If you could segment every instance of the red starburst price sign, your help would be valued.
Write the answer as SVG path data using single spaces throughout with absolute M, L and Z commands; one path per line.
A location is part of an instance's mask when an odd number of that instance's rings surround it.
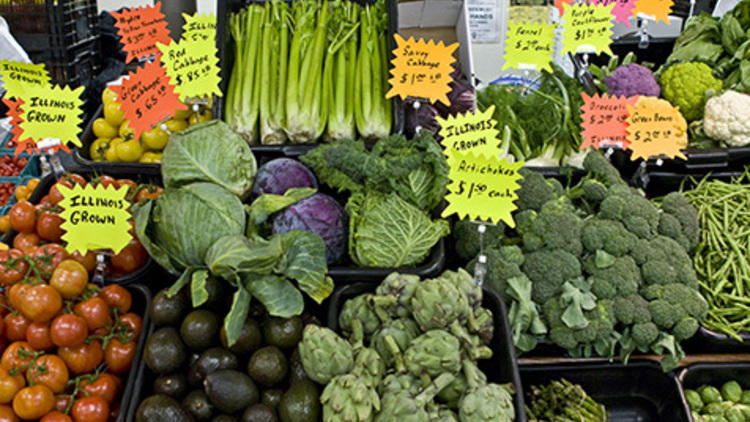
M 627 149 L 629 145 L 626 129 L 629 114 L 627 106 L 634 105 L 638 97 L 630 97 L 630 98 L 596 94 L 592 96 L 582 93 L 584 103 L 581 108 L 582 130 L 581 134 L 583 138 L 581 149 L 592 146 L 596 149 L 608 146 L 618 146 L 622 149 Z
M 120 12 L 112 12 L 123 46 L 123 50 L 127 53 L 126 62 L 148 58 L 153 55 L 157 60 L 161 54 L 156 45 L 157 42 L 165 44 L 169 44 L 171 40 L 164 15 L 161 11 L 161 2 L 157 2 L 152 6 L 146 6 L 135 8 L 125 8 Z

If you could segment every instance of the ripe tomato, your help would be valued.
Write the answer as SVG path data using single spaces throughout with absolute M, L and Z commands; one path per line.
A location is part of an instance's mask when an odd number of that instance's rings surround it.
M 116 374 L 121 374 L 129 370 L 136 352 L 136 343 L 132 341 L 124 344 L 115 338 L 111 338 L 107 345 L 104 354 L 106 363 L 108 366 L 110 371 Z
M 130 292 L 122 286 L 114 284 L 110 284 L 102 288 L 98 295 L 111 307 L 114 307 L 125 313 L 129 311 L 132 304 L 132 298 Z
M 36 323 L 36 322 L 29 325 L 26 330 L 26 341 L 36 350 L 48 350 L 55 346 L 51 339 L 49 324 L 47 323 Z
M 100 373 L 96 379 L 90 382 L 83 381 L 81 386 L 82 392 L 81 397 L 88 393 L 88 396 L 96 396 L 101 397 L 111 404 L 117 396 L 120 387 L 118 379 L 114 375 L 107 373 Z
M 10 304 L 12 308 L 16 310 L 20 310 L 21 304 L 21 300 L 25 294 L 33 285 L 28 283 L 19 283 L 11 285 L 7 292 L 7 297 Z
M 128 186 L 128 189 L 130 189 L 137 186 L 136 182 L 130 179 L 118 179 L 114 182 L 116 187 Z
M 77 303 L 74 308 L 75 314 L 81 317 L 85 320 L 89 330 L 93 331 L 106 326 L 111 320 L 109 308 L 104 300 L 98 297 L 93 297 L 82 302 Z
M 72 399 L 69 394 L 59 394 L 55 396 L 55 402 L 54 409 L 59 412 L 65 412 L 68 406 L 68 405 Z
M 21 312 L 28 318 L 34 322 L 45 322 L 51 320 L 54 316 L 58 314 L 62 307 L 62 298 L 60 294 L 56 289 L 49 285 L 44 284 L 40 284 L 29 289 L 21 299 Z
M 11 227 L 18 232 L 22 233 L 24 232 L 29 233 L 33 232 L 35 228 L 36 218 L 34 205 L 26 201 L 16 203 L 10 210 L 9 215 Z
M 2 338 L 4 333 L 5 333 L 5 326 L 4 317 L 2 318 L 0 318 L 0 338 Z M 0 306 L 7 306 L 3 302 Z
M 51 187 L 49 192 L 47 196 L 47 201 L 53 206 L 58 204 L 63 198 L 62 193 L 60 192 L 58 187 L 61 185 L 69 188 L 73 187 L 70 184 L 61 180 Z
M 26 368 L 23 368 L 32 360 L 34 349 L 26 342 L 22 341 L 18 341 L 10 344 L 4 351 L 0 360 L 0 366 L 9 372 L 16 367 L 22 373 L 26 373 Z
M 149 185 L 147 186 L 143 186 L 138 192 L 135 199 L 137 203 L 142 202 L 147 199 L 156 199 L 163 193 L 163 189 L 160 187 Z
M 29 268 L 29 265 L 27 261 L 18 259 L 24 254 L 19 249 L 11 249 L 9 250 L 0 250 L 0 283 L 7 285 L 13 284 L 23 280 Z
M 128 313 L 120 316 L 120 322 L 124 323 L 129 329 L 128 338 L 133 341 L 136 341 L 138 337 L 141 332 L 142 326 L 142 318 L 138 315 L 134 313 Z
M 49 211 L 44 211 L 37 216 L 36 227 L 36 231 L 41 239 L 51 242 L 59 242 L 64 232 L 60 227 L 64 220 L 57 214 Z
M 124 273 L 131 273 L 140 268 L 145 264 L 148 258 L 148 254 L 139 241 L 134 239 L 129 242 L 129 244 L 118 253 L 111 258 L 111 263 L 116 271 Z
M 77 251 L 76 251 L 68 257 L 82 264 L 86 269 L 88 273 L 92 273 L 94 271 L 96 264 L 96 256 L 93 252 L 89 251 L 84 255 Z
M 82 293 L 89 281 L 89 276 L 85 267 L 80 263 L 71 259 L 67 259 L 59 263 L 54 270 L 50 279 L 49 284 L 57 290 L 64 299 L 73 299 Z
M 56 355 L 52 354 L 46 354 L 36 358 L 36 364 L 31 366 L 25 375 L 29 385 L 36 384 L 46 385 L 53 393 L 60 393 L 64 390 L 69 379 L 69 375 L 67 367 L 64 361 Z
M 66 363 L 71 373 L 75 375 L 79 375 L 85 373 L 94 371 L 98 365 L 103 361 L 103 352 L 101 343 L 97 338 L 88 344 L 84 343 L 74 347 L 62 347 L 58 349 L 58 354 Z
M 59 411 L 56 410 L 46 414 L 39 422 L 72 422 L 71 417 Z
M 67 259 L 69 255 L 62 245 L 55 243 L 50 243 L 39 247 L 38 247 L 30 253 L 30 257 L 35 260 L 37 266 L 42 273 L 42 277 L 46 280 L 50 278 L 55 269 L 63 260 Z
M 41 384 L 23 388 L 19 391 L 13 399 L 12 404 L 13 410 L 21 419 L 36 420 L 48 413 L 53 409 L 54 403 L 54 396 L 51 390 L 46 386 Z
M 76 400 L 71 409 L 71 415 L 74 422 L 106 422 L 109 416 L 109 405 L 105 399 L 97 396 L 91 396 Z
M 0 422 L 19 422 L 20 420 L 17 415 L 15 415 L 11 406 L 3 403 L 0 407 Z
M 23 341 L 26 339 L 26 331 L 32 322 L 22 314 L 17 314 L 9 313 L 4 319 L 6 337 L 10 342 Z
M 17 234 L 13 241 L 13 248 L 21 251 L 24 253 L 29 253 L 34 248 L 38 246 L 40 242 L 40 238 L 38 234 L 31 232 L 33 233 L 21 233 Z
M 68 173 L 63 176 L 61 180 L 67 182 L 67 185 L 71 187 L 77 185 L 84 187 L 88 184 L 86 180 L 83 176 L 75 173 Z
M 71 314 L 63 314 L 54 319 L 50 327 L 50 337 L 53 343 L 60 347 L 74 347 L 84 343 L 88 333 L 88 328 L 84 319 L 78 316 Z
M 18 391 L 25 386 L 25 383 L 17 377 L 11 376 L 6 369 L 0 367 L 0 403 L 5 404 L 10 403 Z
M 113 177 L 106 175 L 102 175 L 93 180 L 92 179 L 92 184 L 99 185 L 105 188 L 113 184 L 116 188 L 116 181 Z

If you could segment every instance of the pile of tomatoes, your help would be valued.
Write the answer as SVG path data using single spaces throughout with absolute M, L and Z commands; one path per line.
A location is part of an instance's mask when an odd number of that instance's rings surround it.
M 28 157 L 18 157 L 7 154 L 0 156 L 0 176 L 17 176 L 21 173 L 28 163 L 29 160 Z
M 62 211 L 58 205 L 63 198 L 57 186 L 62 185 L 71 188 L 75 185 L 98 184 L 104 186 L 114 185 L 115 187 L 130 186 L 127 198 L 132 204 L 148 199 L 154 199 L 161 194 L 162 188 L 156 186 L 139 184 L 129 179 L 115 179 L 109 176 L 103 175 L 88 181 L 80 175 L 71 173 L 63 176 L 36 205 L 26 201 L 16 203 L 11 209 L 8 216 L 0 217 L 0 231 L 6 231 L 11 228 L 17 232 L 13 240 L 11 254 L 18 255 L 38 256 L 48 250 L 53 250 L 62 255 L 63 259 L 68 258 L 68 254 L 61 245 L 61 238 L 64 232 L 61 228 L 63 220 L 58 214 Z M 143 267 L 149 259 L 147 253 L 134 234 L 134 230 L 130 228 L 133 238 L 127 246 L 117 254 L 111 254 L 107 264 L 107 275 L 115 277 L 131 273 Z M 95 254 L 89 251 L 84 257 L 77 252 L 69 256 L 93 268 L 96 260 Z
M 104 422 L 116 419 L 119 412 L 119 395 L 123 387 L 123 378 L 132 365 L 142 327 L 142 317 L 131 311 L 133 298 L 128 290 L 119 285 L 110 285 L 100 288 L 88 282 L 91 266 L 79 259 L 62 259 L 62 248 L 53 247 L 34 255 L 21 255 L 13 251 L 0 251 L 0 280 L 4 293 L 0 294 L 0 407 L 0 421 L 39 420 L 43 422 Z

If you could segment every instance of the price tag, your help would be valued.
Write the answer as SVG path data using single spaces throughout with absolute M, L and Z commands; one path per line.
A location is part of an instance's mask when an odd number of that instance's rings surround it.
M 44 64 L 35 64 L 4 60 L 0 60 L 0 72 L 3 82 L 3 87 L 7 92 L 7 96 L 19 98 L 25 95 L 28 88 L 39 87 L 48 87 L 50 84 L 50 78 Z
M 220 81 L 216 43 L 212 40 L 203 40 L 183 39 L 178 42 L 173 42 L 167 45 L 159 44 L 158 46 L 162 53 L 161 61 L 171 82 L 174 86 L 174 92 L 179 95 L 180 100 L 184 101 L 188 98 L 195 97 L 205 97 L 213 94 L 222 95 L 219 85 Z
M 554 25 L 545 24 L 519 23 L 508 22 L 508 30 L 506 36 L 504 62 L 502 70 L 509 68 L 521 69 L 522 68 L 529 68 L 533 70 L 545 70 L 552 72 L 550 64 L 554 50 Z
M 612 10 L 615 4 L 603 5 L 581 4 L 570 5 L 565 3 L 562 26 L 563 52 L 599 54 L 603 52 L 612 55 L 610 48 L 612 32 Z
M 564 12 L 564 5 L 566 4 L 571 5 L 575 3 L 575 0 L 554 0 L 554 5 L 558 10 L 560 16 L 562 16 Z
M 637 97 L 613 97 L 606 94 L 590 96 L 585 93 L 581 93 L 584 103 L 581 107 L 582 112 L 581 119 L 583 141 L 581 145 L 582 150 L 592 146 L 596 149 L 605 146 L 617 146 L 623 149 L 627 149 L 629 144 L 626 131 L 627 125 L 626 121 L 629 113 L 626 105 L 635 105 Z
M 139 139 L 141 132 L 147 131 L 164 119 L 170 116 L 177 110 L 184 110 L 188 108 L 179 101 L 178 95 L 174 91 L 174 86 L 170 84 L 164 68 L 157 62 L 150 62 L 139 68 L 122 81 L 122 85 L 109 87 L 118 94 L 118 99 L 121 103 L 120 110 L 124 111 L 125 119 L 130 120 L 130 125 L 134 130 L 134 139 Z
M 468 112 L 443 119 L 439 116 L 435 117 L 441 128 L 439 134 L 442 138 L 441 143 L 445 149 L 445 154 L 451 159 L 457 152 L 472 151 L 481 156 L 498 157 L 502 152 L 499 147 L 500 141 L 496 138 L 499 132 L 496 128 L 496 121 L 492 118 L 495 108 L 494 104 L 482 112 Z
M 20 117 L 24 120 L 20 124 L 24 137 L 29 138 L 37 143 L 48 138 L 59 139 L 61 144 L 71 143 L 78 146 L 82 146 L 79 139 L 82 108 L 81 96 L 85 87 L 82 86 L 73 90 L 68 87 L 53 86 L 49 87 L 33 87 L 29 86 L 24 100 L 23 111 Z
M 443 218 L 455 213 L 461 218 L 468 217 L 473 220 L 498 223 L 503 220 L 509 227 L 516 227 L 511 214 L 518 207 L 513 203 L 517 199 L 518 181 L 522 178 L 517 171 L 523 166 L 523 162 L 510 163 L 504 158 L 500 159 L 477 154 L 471 150 L 455 153 L 448 163 L 450 167 L 448 193 L 445 198 L 449 204 L 442 213 Z
M 642 158 L 646 159 L 662 155 L 672 158 L 677 157 L 687 159 L 680 150 L 687 147 L 688 142 L 687 131 L 687 123 L 677 108 L 673 107 L 668 101 L 654 97 L 647 97 L 643 96 L 638 98 L 634 106 L 628 105 L 629 115 L 627 122 L 627 139 L 630 143 L 631 155 L 631 160 Z
M 67 243 L 66 248 L 70 254 L 78 250 L 82 255 L 91 250 L 102 249 L 111 249 L 117 254 L 133 239 L 129 231 L 131 226 L 129 222 L 131 215 L 129 211 L 130 203 L 126 198 L 129 188 L 126 184 L 116 189 L 113 185 L 105 186 L 88 184 L 84 187 L 79 185 L 69 188 L 63 185 L 57 185 L 63 198 L 58 205 L 64 210 L 59 215 L 64 221 L 60 226 L 65 232 L 61 238 Z
M 118 29 L 118 34 L 121 38 L 120 42 L 124 45 L 123 50 L 127 53 L 126 62 L 134 60 L 149 59 L 152 54 L 157 60 L 160 52 L 156 46 L 157 42 L 167 44 L 171 42 L 170 34 L 165 17 L 161 10 L 161 2 L 157 2 L 152 6 L 145 6 L 134 8 L 125 8 L 119 12 L 110 12 L 115 20 L 115 25 Z
M 673 0 L 636 0 L 634 5 L 633 14 L 642 14 L 650 17 L 656 21 L 656 22 L 663 21 L 668 25 L 670 24 L 668 17 L 671 12 L 673 4 Z
M 630 27 L 630 20 L 629 18 L 633 16 L 633 10 L 635 6 L 635 0 L 593 0 L 593 4 L 595 4 L 607 6 L 611 4 L 615 4 L 612 10 L 612 14 L 615 18 L 615 23 L 624 23 L 628 27 Z
M 182 39 L 196 41 L 207 41 L 212 43 L 215 45 L 217 26 L 217 22 L 216 15 L 210 14 L 195 14 L 191 15 L 184 13 L 182 15 L 185 22 L 183 26 Z
M 442 41 L 436 44 L 433 40 L 426 42 L 422 39 L 416 41 L 411 36 L 407 41 L 398 34 L 394 34 L 397 46 L 393 51 L 394 57 L 392 61 L 391 77 L 389 81 L 391 88 L 386 94 L 386 98 L 391 98 L 398 95 L 403 99 L 410 97 L 426 98 L 432 103 L 439 101 L 446 105 L 450 105 L 447 95 L 450 91 L 449 83 L 451 82 L 452 64 L 455 60 L 453 53 L 458 47 L 458 42 L 445 46 Z

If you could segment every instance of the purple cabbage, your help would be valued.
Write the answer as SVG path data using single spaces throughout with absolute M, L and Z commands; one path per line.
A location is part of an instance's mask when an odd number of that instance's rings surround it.
M 614 70 L 611 76 L 606 77 L 603 81 L 609 89 L 609 94 L 615 96 L 624 96 L 629 97 L 642 95 L 645 96 L 653 96 L 658 97 L 660 94 L 660 87 L 650 70 L 638 64 L 632 63 L 632 64 L 621 66 Z
M 255 183 L 252 191 L 253 195 L 270 194 L 283 195 L 289 188 L 304 188 L 308 187 L 318 189 L 318 184 L 316 178 L 312 171 L 299 161 L 287 158 L 279 158 L 270 161 L 261 166 L 258 170 Z
M 340 260 L 347 248 L 347 216 L 342 206 L 333 198 L 325 194 L 317 193 L 290 206 L 276 216 L 272 222 L 272 233 L 283 234 L 293 230 L 303 230 L 321 235 L 326 246 L 326 257 L 328 264 L 332 264 Z

